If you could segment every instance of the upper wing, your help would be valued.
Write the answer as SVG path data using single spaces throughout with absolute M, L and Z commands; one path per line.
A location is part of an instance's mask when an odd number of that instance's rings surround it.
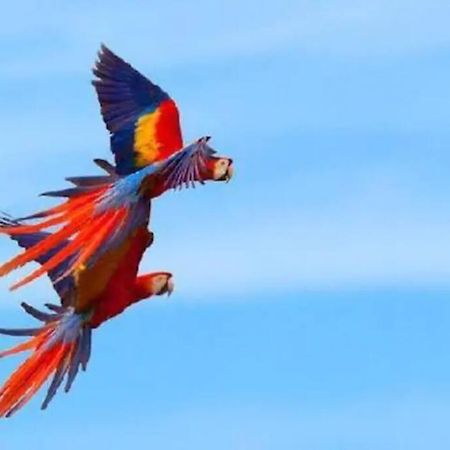
M 145 166 L 158 161 L 164 160 L 182 147 L 182 138 L 178 110 L 176 105 L 169 95 L 112 52 L 106 46 L 102 45 L 93 72 L 97 79 L 93 81 L 100 105 L 103 119 L 111 135 L 111 149 L 114 154 L 118 174 L 123 175 L 131 173 Z
M 67 270 L 69 263 L 67 260 L 58 265 L 47 273 L 53 285 L 55 290 L 61 299 L 65 298 L 69 293 L 74 284 L 73 276 L 70 276 L 59 280 L 60 276 Z M 52 233 L 44 232 L 34 232 L 36 233 L 20 234 L 14 234 L 10 235 L 10 238 L 16 241 L 21 248 L 28 249 L 36 245 L 49 237 Z M 66 240 L 44 253 L 36 257 L 35 261 L 42 265 L 43 265 L 68 245 L 70 241 Z M 0 227 L 8 227 L 21 225 L 18 222 L 3 215 L 0 219 Z

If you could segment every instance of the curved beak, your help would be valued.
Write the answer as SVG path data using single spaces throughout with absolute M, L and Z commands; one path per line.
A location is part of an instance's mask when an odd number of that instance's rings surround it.
M 174 278 L 170 277 L 167 282 L 167 293 L 169 297 L 173 292 L 175 287 L 174 284 L 173 279 Z
M 226 183 L 228 183 L 231 179 L 234 173 L 234 169 L 232 160 L 230 160 L 230 164 L 229 165 L 226 173 L 225 178 Z

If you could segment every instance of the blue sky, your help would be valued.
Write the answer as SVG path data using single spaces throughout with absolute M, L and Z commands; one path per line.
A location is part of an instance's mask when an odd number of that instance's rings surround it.
M 104 42 L 167 90 L 178 101 L 186 141 L 209 133 L 217 150 L 234 158 L 237 172 L 233 182 L 168 195 L 155 202 L 152 226 L 157 240 L 142 262 L 142 270 L 173 270 L 178 290 L 172 298 L 140 305 L 96 332 L 90 371 L 79 378 L 70 396 L 60 395 L 46 413 L 38 411 L 40 397 L 12 421 L 1 422 L 0 447 L 48 449 L 105 448 L 113 450 L 127 446 L 173 450 L 206 448 L 242 450 L 306 449 L 317 450 L 421 450 L 449 448 L 450 251 L 449 165 L 450 43 L 450 3 L 442 1 L 238 1 L 156 2 L 80 1 L 75 4 L 25 0 L 3 7 L 0 19 L 0 121 L 2 152 L 0 203 L 4 209 L 19 215 L 50 204 L 35 194 L 62 186 L 64 176 L 94 173 L 93 157 L 108 157 L 108 142 L 92 87 L 90 69 L 100 42 Z M 30 324 L 16 306 L 23 298 L 38 304 L 56 298 L 45 279 L 12 295 L 6 289 L 18 275 L 0 281 L 4 298 L 0 310 L 3 326 Z M 16 252 L 13 243 L 0 241 L 1 261 Z M 18 360 L 4 360 L 0 366 L 0 374 L 4 379 Z

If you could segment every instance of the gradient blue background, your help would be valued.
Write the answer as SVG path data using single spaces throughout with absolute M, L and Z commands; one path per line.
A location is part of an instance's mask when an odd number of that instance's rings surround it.
M 171 450 L 212 449 L 219 450 L 447 450 L 450 446 L 450 186 L 449 175 L 450 159 L 450 2 L 441 0 L 317 1 L 180 1 L 95 1 L 61 2 L 24 0 L 3 5 L 0 20 L 0 54 L 1 208 L 18 215 L 51 204 L 35 194 L 63 186 L 63 177 L 96 172 L 91 158 L 109 156 L 107 138 L 90 81 L 90 69 L 101 40 L 170 92 L 180 106 L 186 141 L 209 133 L 217 150 L 235 157 L 236 177 L 230 185 L 218 184 L 166 196 L 155 203 L 152 225 L 157 240 L 143 261 L 141 270 L 166 269 L 174 271 L 178 290 L 172 298 L 143 303 L 95 333 L 94 352 L 88 373 L 79 377 L 69 398 L 61 394 L 46 413 L 38 411 L 42 394 L 14 419 L 0 422 L 0 448 L 46 450 L 152 448 Z M 38 304 L 56 299 L 46 279 L 10 295 L 6 288 L 19 274 L 0 281 L 2 326 L 30 325 L 17 306 L 24 299 Z M 0 260 L 6 260 L 17 250 L 4 239 L 0 243 Z M 1 361 L 0 374 L 4 379 L 19 359 Z M 13 342 L 2 337 L 2 348 Z

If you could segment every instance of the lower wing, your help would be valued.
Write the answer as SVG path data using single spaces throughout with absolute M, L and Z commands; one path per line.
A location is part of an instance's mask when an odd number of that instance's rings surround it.
M 66 270 L 60 270 L 54 284 L 73 274 L 76 268 L 92 265 L 97 258 L 114 246 L 118 245 L 137 227 L 148 223 L 150 211 L 150 203 L 138 195 L 132 184 L 133 180 L 121 179 L 110 184 L 97 186 L 80 186 L 57 193 L 68 198 L 63 204 L 18 220 L 13 225 L 0 227 L 0 232 L 16 237 L 37 233 L 55 226 L 60 229 L 46 236 L 0 267 L 0 276 L 6 275 L 15 269 L 35 260 L 43 259 L 44 255 L 49 255 L 39 268 L 13 285 L 10 289 L 15 289 L 28 283 L 42 275 L 64 265 Z M 31 224 L 25 223 L 29 220 L 36 220 Z
M 39 268 L 12 286 L 12 290 L 28 283 L 66 262 L 67 266 L 65 271 L 58 276 L 57 282 L 74 273 L 75 269 L 93 264 L 97 258 L 113 247 L 119 245 L 139 226 L 147 226 L 150 213 L 150 199 L 154 196 L 151 189 L 154 180 L 163 180 L 163 191 L 192 186 L 197 182 L 204 183 L 203 173 L 208 161 L 216 152 L 207 145 L 209 136 L 198 140 L 179 151 L 163 162 L 155 163 L 122 178 L 112 173 L 107 176 L 68 178 L 76 186 L 62 191 L 49 192 L 42 195 L 68 198 L 65 202 L 52 208 L 17 220 L 19 224 L 0 228 L 0 232 L 16 236 L 44 231 L 56 225 L 59 229 L 6 263 L 0 266 L 0 277 L 52 251 L 52 256 Z M 28 224 L 28 220 L 37 220 L 32 224 Z M 111 167 L 104 168 L 110 173 Z

